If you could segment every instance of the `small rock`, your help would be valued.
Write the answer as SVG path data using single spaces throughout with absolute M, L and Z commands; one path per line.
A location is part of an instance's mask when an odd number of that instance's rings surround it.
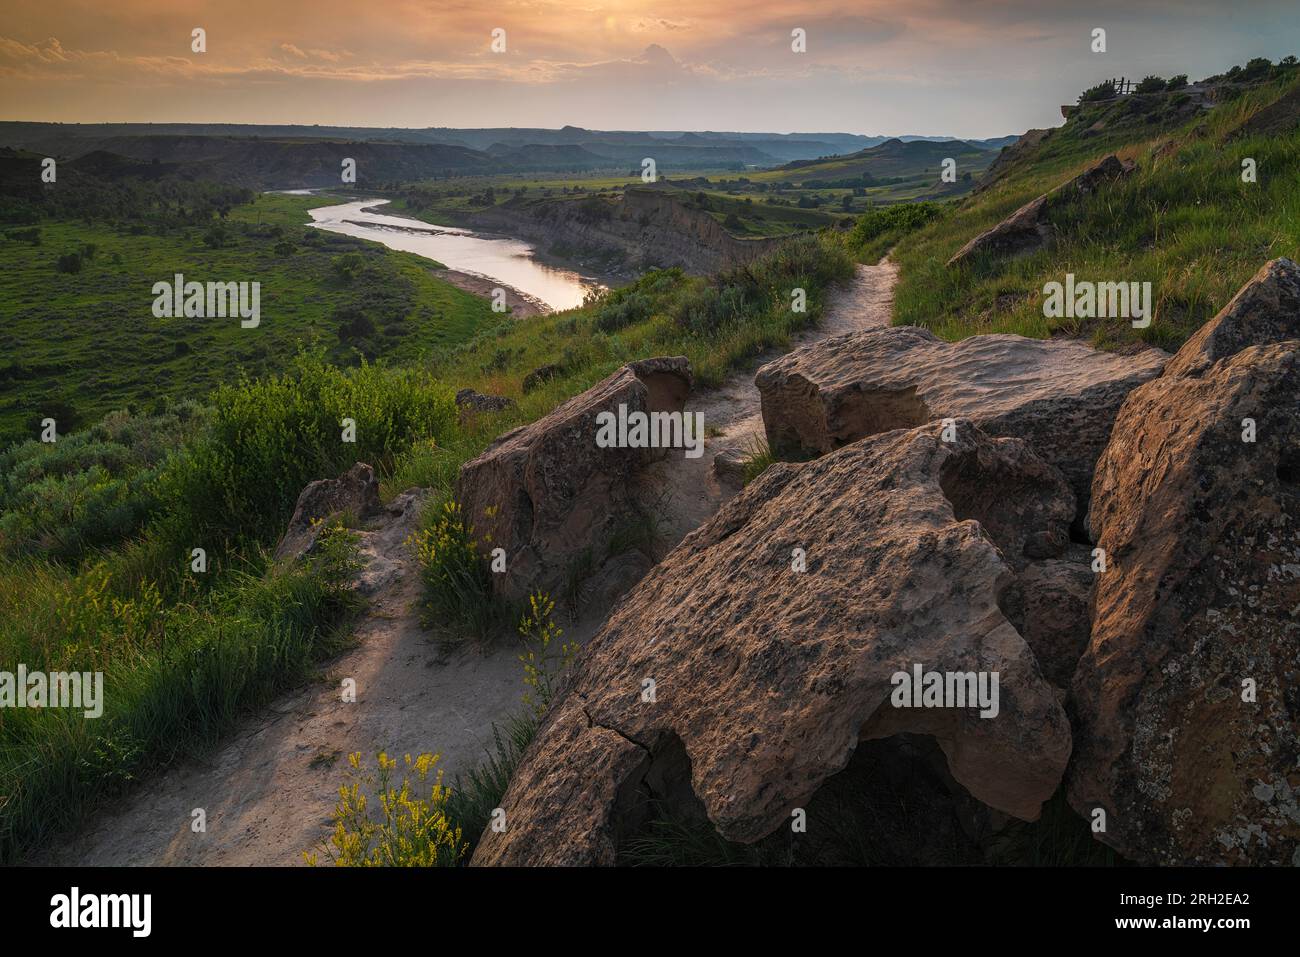
M 480 393 L 470 387 L 458 391 L 455 397 L 455 404 L 460 410 L 460 418 L 462 423 L 477 413 L 484 412 L 498 412 L 515 407 L 516 403 L 511 398 Z
M 715 477 L 719 483 L 739 488 L 744 485 L 746 467 L 750 457 L 742 450 L 734 448 L 725 448 L 717 451 L 713 460 L 713 470 Z
M 313 551 L 326 520 L 341 513 L 351 512 L 359 522 L 366 519 L 379 511 L 379 484 L 371 465 L 358 462 L 339 478 L 314 481 L 306 486 L 297 501 L 294 513 L 285 532 L 274 553 L 276 560 L 299 559 Z

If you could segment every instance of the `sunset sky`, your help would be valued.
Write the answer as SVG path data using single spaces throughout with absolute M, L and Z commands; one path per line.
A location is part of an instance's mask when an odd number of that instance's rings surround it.
M 869 0 L 793 3 L 735 0 L 672 2 L 393 0 L 48 0 L 11 3 L 0 18 L 0 120 L 304 123 L 379 126 L 581 126 L 599 129 L 690 129 L 994 136 L 1061 122 L 1057 106 L 1106 76 L 1189 73 L 1194 80 L 1250 58 L 1300 53 L 1300 9 L 1294 0 L 1131 0 L 1127 2 L 1058 3 L 1051 0 Z M 1093 27 L 1107 28 L 1109 51 L 1094 55 L 1089 47 Z M 206 29 L 207 53 L 191 53 L 191 30 Z M 807 53 L 791 52 L 791 30 L 807 32 Z M 506 30 L 506 52 L 490 50 L 493 28 Z

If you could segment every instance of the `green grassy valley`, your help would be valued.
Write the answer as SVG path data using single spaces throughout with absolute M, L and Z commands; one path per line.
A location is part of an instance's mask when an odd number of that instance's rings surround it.
M 6 385 L 0 407 L 0 441 L 10 442 L 31 434 L 36 423 L 49 414 L 69 432 L 115 410 L 149 411 L 163 408 L 167 400 L 203 399 L 219 383 L 232 381 L 242 371 L 255 377 L 281 368 L 304 346 L 319 346 L 342 364 L 383 357 L 410 362 L 461 342 L 497 319 L 485 302 L 439 280 L 427 260 L 401 254 L 387 255 L 370 244 L 310 229 L 306 209 L 329 203 L 313 197 L 264 195 L 206 227 L 135 232 L 127 225 L 52 220 L 38 223 L 39 245 L 11 237 L 0 244 L 0 299 L 4 304 L 0 381 Z M 238 319 L 154 318 L 152 286 L 180 272 L 189 280 L 237 279 L 262 283 L 261 324 L 257 331 L 241 328 Z M 76 272 L 60 272 L 59 259 L 76 255 Z
M 384 176 L 307 196 L 263 191 L 287 151 L 298 175 L 314 177 L 334 155 L 319 142 L 269 127 L 253 171 L 236 175 L 246 131 L 189 133 L 6 128 L 11 141 L 95 147 L 68 164 L 67 193 L 35 186 L 41 153 L 5 147 L 0 167 L 0 659 L 37 671 L 103 672 L 103 717 L 44 707 L 0 711 L 0 862 L 26 862 L 180 762 L 212 754 L 244 720 L 290 689 L 337 684 L 329 662 L 359 641 L 352 627 L 370 606 L 353 581 L 361 563 L 359 515 L 335 515 L 302 561 L 275 560 L 273 553 L 307 484 L 372 465 L 386 505 L 411 487 L 428 491 L 408 544 L 418 549 L 428 645 L 443 649 L 515 641 L 538 707 L 494 735 L 489 761 L 419 813 L 445 817 L 437 836 L 418 847 L 384 845 L 385 863 L 464 864 L 498 804 L 572 656 L 566 651 L 551 674 L 554 600 L 578 607 L 590 567 L 575 563 L 564 595 L 531 595 L 532 605 L 501 598 L 484 568 L 492 547 L 455 503 L 459 469 L 514 428 L 530 425 L 637 359 L 684 356 L 705 401 L 828 320 L 836 302 L 886 256 L 899 270 L 890 318 L 954 341 L 989 332 L 1085 340 L 1107 351 L 1177 350 L 1269 260 L 1300 255 L 1300 73 L 1285 65 L 1200 86 L 1082 98 L 1061 127 L 1030 132 L 1001 151 L 981 142 L 849 136 L 684 134 L 672 144 L 679 161 L 653 186 L 631 171 L 652 135 L 577 131 L 387 131 L 372 155 L 385 157 Z M 365 196 L 392 200 L 388 211 L 433 225 L 505 231 L 513 217 L 596 232 L 624 212 L 623 239 L 651 227 L 628 211 L 648 196 L 666 207 L 687 251 L 703 232 L 734 257 L 723 269 L 635 268 L 626 248 L 605 249 L 611 281 L 579 307 L 521 319 L 448 281 L 441 262 L 309 226 L 309 210 Z M 620 864 L 790 864 L 784 834 L 752 845 L 723 840 L 708 822 L 663 814 L 642 831 Z M 1116 864 L 1058 790 L 1037 822 L 1019 821 L 1005 833 L 997 864 Z M 1021 256 L 982 254 L 948 265 L 967 243 L 1113 153 L 1135 170 L 1047 208 L 1052 242 Z M 1152 284 L 1153 320 L 1045 318 L 1044 285 L 1066 277 Z M 155 316 L 153 285 L 185 280 L 260 283 L 260 320 Z M 778 457 L 764 445 L 747 450 L 743 479 L 759 483 Z M 910 863 L 865 842 L 858 863 Z M 821 675 L 808 697 L 834 699 L 843 679 Z M 621 538 L 654 544 L 653 516 Z M 456 397 L 468 388 L 495 402 L 479 412 Z M 368 832 L 366 813 L 342 814 L 358 832 Z M 542 252 L 566 260 L 568 235 Z M 941 179 L 944 160 L 955 159 L 955 182 Z M 46 419 L 56 423 L 57 442 L 42 438 Z M 883 788 L 871 800 L 900 806 Z M 367 863 L 355 844 L 341 856 Z

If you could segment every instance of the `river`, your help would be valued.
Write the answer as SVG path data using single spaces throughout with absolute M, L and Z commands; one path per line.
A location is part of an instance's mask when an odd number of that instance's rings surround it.
M 392 249 L 409 252 L 437 261 L 456 271 L 478 276 L 511 288 L 558 311 L 581 305 L 587 292 L 600 287 L 598 283 L 571 270 L 550 266 L 536 259 L 536 250 L 528 243 L 514 238 L 489 236 L 458 228 L 431 225 L 410 218 L 386 215 L 366 210 L 385 204 L 389 200 L 367 199 L 309 210 L 314 226 L 329 231 L 379 242 Z

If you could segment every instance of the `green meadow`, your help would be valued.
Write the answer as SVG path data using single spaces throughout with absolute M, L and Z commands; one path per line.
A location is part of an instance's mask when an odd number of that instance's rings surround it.
M 217 235 L 208 227 L 139 234 L 112 224 L 44 220 L 39 226 L 40 246 L 13 239 L 0 240 L 0 444 L 34 435 L 42 417 L 55 417 L 61 431 L 71 431 L 115 410 L 156 411 L 165 401 L 205 397 L 214 387 L 243 373 L 256 376 L 282 368 L 304 345 L 325 348 L 336 362 L 354 364 L 360 356 L 406 363 L 459 343 L 498 319 L 485 301 L 441 281 L 429 261 L 309 227 L 307 209 L 330 202 L 314 197 L 263 194 L 247 206 L 235 208 Z M 260 326 L 244 330 L 238 319 L 154 318 L 152 286 L 177 274 L 196 280 L 261 282 Z M 76 274 L 58 271 L 59 257 L 93 247 Z M 363 261 L 351 275 L 335 267 L 347 253 Z

